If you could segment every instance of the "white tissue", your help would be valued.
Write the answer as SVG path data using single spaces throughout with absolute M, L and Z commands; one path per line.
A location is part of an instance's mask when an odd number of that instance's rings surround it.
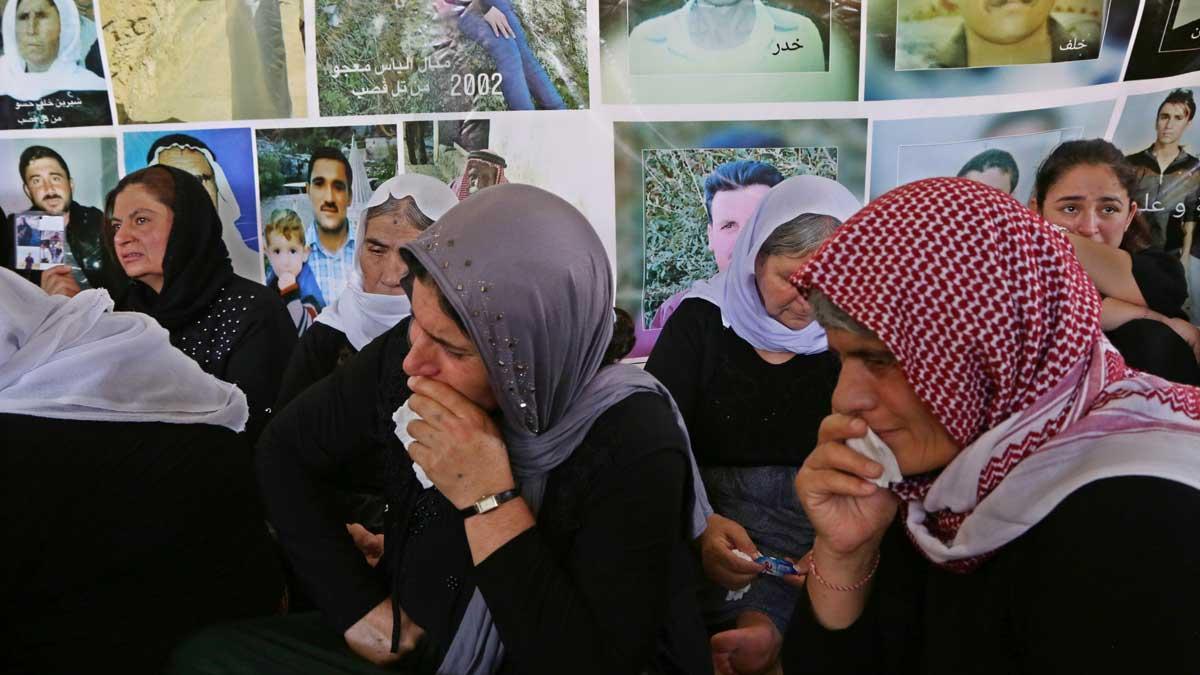
M 740 589 L 727 591 L 726 602 L 730 602 L 740 600 L 750 588 L 750 584 L 748 584 Z M 750 555 L 737 549 L 733 549 L 732 552 L 735 555 L 748 561 L 752 562 L 755 560 Z
M 853 438 L 846 441 L 847 446 L 883 466 L 883 474 L 878 478 L 870 481 L 881 487 L 888 488 L 891 484 L 901 482 L 903 478 L 894 454 L 884 441 L 872 430 L 868 428 L 866 436 L 862 438 Z
M 407 400 L 395 412 L 392 417 L 395 424 L 395 436 L 407 447 L 416 440 L 408 432 L 408 423 L 422 418 L 410 408 Z M 433 484 L 419 464 L 413 461 L 412 466 L 415 475 L 424 489 L 433 488 Z

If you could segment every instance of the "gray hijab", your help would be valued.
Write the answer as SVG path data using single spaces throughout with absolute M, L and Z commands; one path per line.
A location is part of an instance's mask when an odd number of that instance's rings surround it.
M 689 437 L 667 389 L 653 377 L 632 365 L 618 364 L 601 367 L 613 330 L 613 279 L 605 249 L 587 219 L 571 205 L 549 192 L 526 185 L 502 184 L 480 192 L 457 205 L 405 248 L 422 264 L 463 321 L 484 362 L 502 414 L 501 427 L 514 474 L 528 503 L 536 513 L 541 504 L 548 472 L 564 462 L 582 442 L 596 419 L 608 408 L 637 392 L 656 392 L 671 402 L 685 443 Z M 482 596 L 477 589 L 438 673 L 492 673 L 500 666 L 504 651 Z M 711 512 L 690 448 L 686 448 L 693 480 L 692 536 L 700 535 Z

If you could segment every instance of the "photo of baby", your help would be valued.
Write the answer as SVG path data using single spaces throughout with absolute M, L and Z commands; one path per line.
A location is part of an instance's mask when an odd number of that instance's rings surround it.
M 297 328 L 298 334 L 302 335 L 316 318 L 325 303 L 315 276 L 307 263 L 310 252 L 305 236 L 305 227 L 299 215 L 290 209 L 276 209 L 271 212 L 263 227 L 264 251 L 269 266 L 266 277 L 266 285 L 280 294 Z

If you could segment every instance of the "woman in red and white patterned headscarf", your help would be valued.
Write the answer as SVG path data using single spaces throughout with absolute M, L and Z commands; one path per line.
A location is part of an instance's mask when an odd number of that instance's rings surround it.
M 785 672 L 950 673 L 1127 672 L 1130 666 L 1160 673 L 1200 645 L 1200 537 L 1200 391 L 1129 369 L 1100 331 L 1100 299 L 1064 235 L 1000 190 L 962 179 L 931 179 L 895 188 L 852 217 L 792 280 L 808 295 L 844 366 L 816 447 L 796 479 L 797 492 L 817 532 L 806 587 L 785 643 Z M 850 448 L 868 431 L 894 454 L 902 479 L 883 490 L 872 483 L 885 468 Z

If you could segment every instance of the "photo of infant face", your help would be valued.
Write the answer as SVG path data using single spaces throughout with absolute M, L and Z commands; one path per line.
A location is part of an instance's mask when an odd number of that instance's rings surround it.
M 1081 3 L 1064 3 L 1060 0 L 945 0 L 939 3 L 928 0 L 899 0 L 897 15 L 896 70 L 967 68 L 1055 63 L 1096 59 L 1100 54 L 1105 0 L 1085 0 Z

